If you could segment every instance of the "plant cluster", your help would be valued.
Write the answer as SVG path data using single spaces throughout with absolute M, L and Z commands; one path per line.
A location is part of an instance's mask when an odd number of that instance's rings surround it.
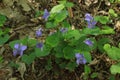
M 69 17 L 69 13 L 67 9 L 68 8 L 72 7 L 75 5 L 73 3 L 65 1 L 59 1 L 59 4 L 55 6 L 49 11 L 46 9 L 44 10 L 42 18 L 45 20 L 45 28 L 49 30 L 52 29 L 56 30 L 50 34 L 47 35 L 45 39 L 45 41 L 40 40 L 42 37 L 44 33 L 44 29 L 41 27 L 35 32 L 35 36 L 34 38 L 26 37 L 23 39 L 12 41 L 9 44 L 10 46 L 13 50 L 13 56 L 15 56 L 15 57 L 19 55 L 21 56 L 21 61 L 29 65 L 37 58 L 45 57 L 49 57 L 47 66 L 46 67 L 47 70 L 51 70 L 52 68 L 52 59 L 56 60 L 55 61 L 59 66 L 61 68 L 67 69 L 71 71 L 74 71 L 75 68 L 79 66 L 84 65 L 85 77 L 86 79 L 91 72 L 90 66 L 87 64 L 90 64 L 92 62 L 92 58 L 91 53 L 97 50 L 98 50 L 102 53 L 104 53 L 106 52 L 109 57 L 114 60 L 117 60 L 118 62 L 110 67 L 110 70 L 112 74 L 115 74 L 120 73 L 120 61 L 119 63 L 120 57 L 120 43 L 119 43 L 118 47 L 112 46 L 110 45 L 111 41 L 111 39 L 105 36 L 107 35 L 116 33 L 113 31 L 115 30 L 106 24 L 111 23 L 111 18 L 119 16 L 113 11 L 115 10 L 111 9 L 109 11 L 109 15 L 107 16 L 97 15 L 93 17 L 90 13 L 86 13 L 85 16 L 84 20 L 86 24 L 86 26 L 82 29 L 76 29 L 71 27 L 71 25 L 67 19 Z M 6 18 L 2 15 L 0 15 L 0 45 L 3 45 L 9 38 L 7 31 L 2 31 L 1 26 L 3 26 L 3 25 L 6 20 Z M 91 74 L 91 78 L 94 78 L 98 76 L 98 74 L 99 73 L 95 72 Z M 97 26 L 97 23 L 101 24 L 101 26 Z M 113 2 L 112 0 L 110 1 Z

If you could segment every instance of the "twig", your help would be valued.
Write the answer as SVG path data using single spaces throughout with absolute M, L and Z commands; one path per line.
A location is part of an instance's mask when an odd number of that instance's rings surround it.
M 73 16 L 73 13 L 72 8 L 68 8 L 69 15 L 72 19 Z
M 26 27 L 31 27 L 37 25 L 35 24 L 31 23 L 33 24 L 25 24 L 17 28 L 13 29 L 15 31 L 22 29 Z

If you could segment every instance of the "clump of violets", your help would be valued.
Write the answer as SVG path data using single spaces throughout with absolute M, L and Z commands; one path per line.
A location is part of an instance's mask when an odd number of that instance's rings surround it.
M 61 27 L 60 32 L 64 33 L 68 31 L 68 28 L 62 28 Z
M 50 15 L 50 14 L 46 8 L 44 11 L 44 13 L 42 17 L 44 19 L 45 19 L 46 22 L 47 20 Z
M 20 44 L 19 45 L 18 43 L 14 45 L 13 55 L 15 56 L 18 55 L 22 56 L 25 49 L 26 51 L 27 47 L 27 46 Z
M 42 51 L 43 47 L 43 43 L 38 43 L 37 42 L 36 47 L 41 49 Z
M 84 57 L 84 55 L 79 53 L 76 53 L 75 55 L 76 59 L 76 63 L 79 65 L 80 64 L 86 64 L 87 61 L 86 60 Z
M 96 22 L 92 16 L 88 13 L 87 14 L 86 12 L 85 17 L 86 22 L 87 20 L 88 28 L 94 28 L 97 22 Z
M 35 32 L 36 36 L 37 37 L 43 36 L 42 35 L 42 28 L 38 28 L 40 29 L 36 30 L 36 34 Z
M 91 40 L 87 39 L 84 41 L 85 44 L 89 46 L 93 46 L 93 42 Z

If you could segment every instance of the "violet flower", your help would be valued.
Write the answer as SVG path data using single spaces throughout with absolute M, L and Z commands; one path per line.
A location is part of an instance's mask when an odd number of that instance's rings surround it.
M 45 19 L 46 22 L 47 20 L 50 15 L 50 14 L 46 8 L 44 11 L 44 13 L 42 17 L 44 19 Z
M 42 51 L 43 47 L 43 43 L 38 43 L 37 42 L 36 47 L 41 49 Z
M 61 27 L 60 32 L 64 33 L 68 31 L 68 29 L 66 28 L 62 28 Z
M 87 14 L 86 12 L 85 17 L 86 22 L 87 20 L 88 28 L 94 28 L 97 22 L 96 22 L 92 16 L 88 13 Z
M 85 44 L 89 46 L 93 46 L 93 42 L 91 40 L 87 39 L 84 41 Z
M 43 47 L 43 43 L 37 43 L 36 47 L 38 48 L 42 48 Z
M 15 56 L 18 55 L 22 56 L 23 55 L 23 51 L 27 49 L 27 46 L 20 44 L 19 45 L 18 43 L 14 45 L 13 55 Z
M 86 62 L 86 59 L 85 59 L 83 54 L 76 53 L 75 55 L 76 59 L 76 63 L 79 65 L 80 64 L 86 64 L 87 60 Z
M 42 36 L 42 28 L 41 28 L 37 30 L 36 33 L 36 37 L 38 37 Z

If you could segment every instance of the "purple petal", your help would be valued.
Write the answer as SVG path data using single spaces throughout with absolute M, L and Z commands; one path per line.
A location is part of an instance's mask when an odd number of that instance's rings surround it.
M 23 55 L 23 51 L 21 51 L 19 53 L 21 57 Z
M 13 50 L 13 56 L 16 56 L 17 54 L 17 50 Z
M 85 58 L 84 58 L 82 63 L 85 64 L 87 63 L 85 62 L 87 62 Z
M 97 22 L 96 21 L 92 21 L 92 25 L 96 25 Z
M 20 48 L 21 51 L 23 51 L 27 49 L 27 46 L 23 45 L 21 45 Z
M 18 53 L 21 57 L 23 55 L 23 51 L 27 49 L 27 46 L 20 44 L 15 44 L 14 47 L 15 49 L 13 50 L 13 54 L 15 57 Z
M 91 20 L 92 22 L 93 18 L 89 13 L 86 13 L 85 16 L 85 20 L 90 22 Z
M 81 54 L 77 53 L 75 55 L 76 58 L 81 58 L 83 56 Z
M 69 30 L 66 28 L 62 28 L 59 30 L 63 33 L 67 32 Z
M 38 37 L 42 36 L 42 31 L 41 30 L 37 30 L 36 33 L 36 37 Z
M 76 59 L 76 63 L 79 65 L 80 64 L 86 64 L 87 60 L 86 62 L 86 59 L 85 59 L 83 54 L 76 53 L 75 55 Z
M 43 43 L 37 43 L 36 46 L 38 48 L 42 48 L 43 47 Z
M 83 42 L 89 46 L 93 46 L 93 42 L 91 40 L 87 39 Z
M 80 60 L 78 58 L 76 61 L 77 65 L 81 64 L 80 63 Z
M 86 22 L 87 20 L 88 28 L 94 28 L 97 22 L 93 20 L 95 19 L 88 13 L 87 14 L 86 12 L 85 17 Z
M 50 14 L 47 10 L 46 8 L 44 11 L 43 19 L 47 20 Z
M 17 49 L 20 47 L 20 43 L 19 45 L 18 43 L 14 45 L 14 48 Z
M 88 23 L 88 28 L 94 28 L 95 26 L 90 23 L 89 25 Z

